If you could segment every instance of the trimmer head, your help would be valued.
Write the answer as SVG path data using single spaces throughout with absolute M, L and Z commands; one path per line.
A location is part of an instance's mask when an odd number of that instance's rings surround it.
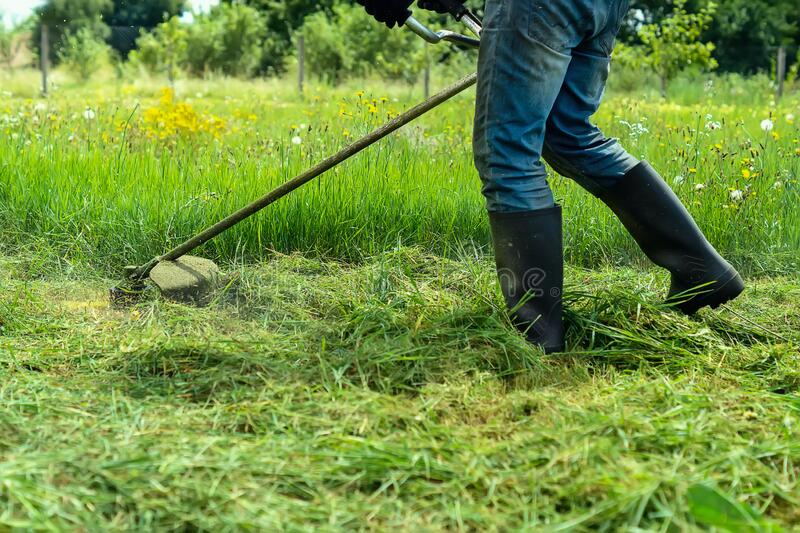
M 203 306 L 210 303 L 216 290 L 220 288 L 221 278 L 221 272 L 219 268 L 213 261 L 199 257 L 186 255 L 175 261 L 162 261 L 150 272 L 150 280 L 161 292 L 166 299 L 181 303 Z
M 213 300 L 215 292 L 221 287 L 222 277 L 220 269 L 213 261 L 203 258 L 186 255 L 174 261 L 163 261 L 158 263 L 149 274 L 149 284 L 145 281 L 137 281 L 131 280 L 126 283 L 111 289 L 110 294 L 112 302 L 118 305 L 131 305 L 142 299 L 150 287 L 154 287 L 158 289 L 164 298 L 175 302 L 199 306 L 208 305 Z

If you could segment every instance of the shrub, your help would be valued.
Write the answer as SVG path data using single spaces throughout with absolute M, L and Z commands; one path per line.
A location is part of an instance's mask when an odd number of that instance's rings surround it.
M 82 81 L 86 81 L 109 60 L 110 49 L 105 42 L 97 38 L 91 29 L 85 27 L 73 32 L 68 32 L 65 36 L 63 44 L 58 53 L 60 62 Z
M 333 9 L 333 16 L 329 18 L 324 12 L 318 12 L 308 17 L 301 31 L 312 38 L 306 40 L 308 66 L 313 74 L 326 81 L 337 83 L 346 77 L 367 75 L 375 73 L 384 78 L 412 82 L 416 80 L 426 61 L 425 44 L 410 32 L 401 30 L 390 30 L 368 18 L 361 6 L 340 4 Z
M 219 4 L 207 14 L 201 15 L 191 24 L 185 24 L 175 17 L 140 37 L 137 43 L 138 51 L 132 53 L 132 59 L 153 72 L 167 72 L 172 80 L 180 67 L 197 77 L 212 72 L 218 72 L 233 76 L 252 76 L 260 64 L 262 52 L 261 45 L 265 29 L 262 16 L 256 9 L 242 4 Z
M 177 16 L 158 26 L 151 32 L 146 33 L 137 40 L 138 50 L 131 53 L 131 61 L 140 64 L 152 72 L 166 73 L 171 83 L 176 78 L 181 65 L 185 62 L 187 49 L 187 33 Z

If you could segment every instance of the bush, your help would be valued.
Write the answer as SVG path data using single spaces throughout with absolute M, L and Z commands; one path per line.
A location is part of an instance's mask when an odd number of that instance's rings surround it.
M 209 13 L 198 18 L 196 22 L 188 27 L 187 67 L 193 74 L 204 74 L 210 70 L 234 76 L 252 76 L 260 64 L 262 55 L 261 42 L 266 30 L 263 18 L 259 11 L 249 6 L 238 4 L 221 4 L 212 9 Z
M 252 76 L 260 64 L 262 54 L 261 43 L 265 29 L 262 15 L 257 10 L 242 4 L 220 4 L 204 15 L 199 16 L 192 24 L 184 24 L 176 16 L 140 37 L 137 42 L 138 51 L 132 53 L 132 59 L 153 72 L 167 72 L 172 80 L 180 67 L 195 76 L 205 75 L 211 72 L 218 72 L 233 76 Z
M 311 73 L 328 82 L 337 83 L 348 77 L 369 75 L 374 73 L 384 78 L 412 82 L 416 80 L 426 61 L 425 44 L 410 32 L 402 30 L 390 30 L 368 18 L 361 6 L 342 4 L 335 6 L 332 19 L 320 12 L 308 17 L 301 31 L 310 38 L 306 40 L 307 60 Z
M 146 33 L 137 40 L 138 50 L 131 53 L 130 58 L 133 63 L 142 65 L 151 72 L 158 73 L 166 73 L 171 82 L 177 77 L 180 66 L 184 64 L 186 59 L 187 44 L 186 39 L 187 33 L 178 17 L 176 16 L 156 27 L 152 32 Z
M 110 48 L 105 42 L 97 38 L 91 29 L 84 27 L 73 33 L 69 31 L 65 36 L 63 44 L 58 53 L 59 61 L 82 81 L 86 81 L 107 62 L 110 56 Z

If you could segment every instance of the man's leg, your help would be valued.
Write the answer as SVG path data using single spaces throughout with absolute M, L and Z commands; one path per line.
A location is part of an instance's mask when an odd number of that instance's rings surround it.
M 560 90 L 571 59 L 569 40 L 578 38 L 578 23 L 585 14 L 576 12 L 569 1 L 535 0 L 488 0 L 481 45 L 474 145 L 476 164 L 481 176 L 488 209 L 501 288 L 515 324 L 526 333 L 530 341 L 543 347 L 547 351 L 559 351 L 564 349 L 562 314 L 563 261 L 561 215 L 560 207 L 555 205 L 541 156 L 547 118 Z M 552 9 L 554 4 L 564 4 L 563 9 L 554 9 L 548 12 L 567 21 L 562 30 L 544 34 L 532 30 L 531 21 L 543 11 Z
M 605 202 L 617 215 L 648 257 L 656 264 L 669 270 L 673 274 L 668 300 L 681 310 L 691 314 L 706 306 L 716 307 L 736 297 L 743 291 L 744 285 L 736 270 L 720 256 L 707 240 L 679 199 L 649 164 L 639 161 L 624 150 L 616 140 L 606 138 L 598 128 L 589 122 L 599 106 L 608 72 L 610 47 L 607 38 L 586 43 L 575 50 L 561 90 L 548 120 L 544 156 L 557 172 L 575 180 Z

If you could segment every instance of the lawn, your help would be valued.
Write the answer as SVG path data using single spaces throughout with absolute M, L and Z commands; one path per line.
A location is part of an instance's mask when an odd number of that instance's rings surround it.
M 800 528 L 800 238 L 800 122 L 800 95 L 772 102 L 768 83 L 715 77 L 715 85 L 685 82 L 670 101 L 614 89 L 596 120 L 635 154 L 650 159 L 686 202 L 714 243 L 748 276 L 745 297 L 690 319 L 661 306 L 667 276 L 651 268 L 604 206 L 569 182 L 554 178 L 553 185 L 566 210 L 568 354 L 545 356 L 525 342 L 508 323 L 488 252 L 488 231 L 469 145 L 472 93 L 465 96 L 201 249 L 237 280 L 207 308 L 196 309 L 163 301 L 154 294 L 130 308 L 112 308 L 106 295 L 126 264 L 143 262 L 311 164 L 419 98 L 411 89 L 368 83 L 334 89 L 312 88 L 303 100 L 283 82 L 181 82 L 173 91 L 149 80 L 74 87 L 64 83 L 48 101 L 33 97 L 25 73 L 3 80 L 0 133 L 0 529 L 37 530 L 597 530 L 682 530 L 775 531 Z

